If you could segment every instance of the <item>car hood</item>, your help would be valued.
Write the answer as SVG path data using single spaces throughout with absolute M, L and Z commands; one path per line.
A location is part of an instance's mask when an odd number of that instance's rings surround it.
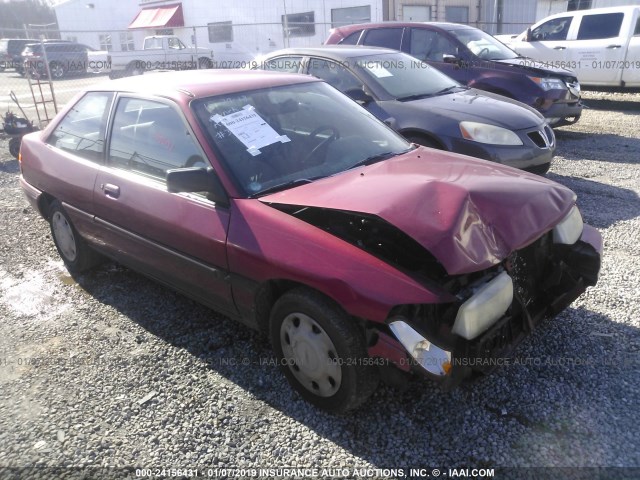
M 573 81 L 576 79 L 574 72 L 568 69 L 551 66 L 549 63 L 543 63 L 527 57 L 518 57 L 518 58 L 499 60 L 495 60 L 496 63 L 509 67 L 518 68 L 537 75 L 545 76 L 550 73 L 554 76 Z
M 465 120 L 491 124 L 512 130 L 517 130 L 535 127 L 543 123 L 543 117 L 534 110 L 519 102 L 498 95 L 490 94 L 473 89 L 467 89 L 463 91 L 444 95 L 439 95 L 422 99 L 396 103 L 407 108 L 424 110 L 432 114 L 439 114 L 453 119 L 458 122 Z
M 501 262 L 512 252 L 529 244 L 554 227 L 569 211 L 575 203 L 575 194 L 567 188 L 544 178 L 482 160 L 421 147 L 408 153 L 383 162 L 351 170 L 308 184 L 259 198 L 263 203 L 291 205 L 356 212 L 377 216 L 403 231 L 435 256 L 449 274 L 463 274 L 481 270 Z

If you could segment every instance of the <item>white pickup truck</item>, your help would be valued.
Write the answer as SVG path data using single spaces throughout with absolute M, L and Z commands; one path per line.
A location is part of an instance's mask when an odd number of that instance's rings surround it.
M 176 36 L 149 36 L 144 39 L 143 50 L 116 52 L 110 52 L 107 59 L 110 64 L 110 76 L 113 78 L 121 76 L 138 75 L 150 70 L 177 70 L 213 67 L 213 51 L 204 48 L 188 47 Z
M 626 6 L 573 11 L 552 15 L 540 21 L 519 35 L 496 35 L 497 38 L 522 56 L 556 67 L 568 68 L 574 71 L 581 85 L 624 87 L 640 87 L 640 6 Z

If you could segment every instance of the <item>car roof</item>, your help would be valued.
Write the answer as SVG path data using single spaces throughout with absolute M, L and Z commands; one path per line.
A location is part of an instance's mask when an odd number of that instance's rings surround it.
M 612 13 L 630 13 L 636 10 L 640 10 L 640 5 L 622 5 L 624 6 L 605 7 L 588 9 L 584 10 L 577 10 L 573 11 L 561 12 L 545 17 L 540 20 L 535 22 L 537 24 L 544 20 L 562 17 L 582 15 L 590 15 Z
M 373 55 L 390 54 L 401 54 L 397 50 L 379 47 L 344 45 L 326 45 L 315 47 L 298 47 L 279 50 L 271 53 L 264 56 L 265 59 L 285 55 L 320 56 L 338 61 L 350 58 Z
M 176 71 L 152 73 L 109 81 L 93 86 L 85 91 L 110 91 L 132 93 L 147 95 L 151 94 L 171 98 L 179 102 L 216 95 L 231 94 L 249 90 L 320 81 L 310 76 L 269 71 L 230 69 L 209 69 L 197 71 Z
M 343 33 L 348 32 L 353 32 L 359 30 L 366 29 L 392 27 L 421 27 L 428 26 L 443 30 L 470 29 L 475 29 L 475 27 L 462 24 L 447 22 L 415 22 L 393 21 L 388 21 L 386 22 L 375 22 L 349 25 L 335 28 L 335 30 Z

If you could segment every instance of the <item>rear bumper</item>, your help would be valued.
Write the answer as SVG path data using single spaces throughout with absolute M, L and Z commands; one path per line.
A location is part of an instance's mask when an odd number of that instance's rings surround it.
M 22 175 L 19 178 L 19 182 L 22 189 L 26 197 L 32 208 L 39 212 L 42 216 L 46 218 L 45 214 L 40 208 L 40 199 L 43 192 L 39 190 L 27 182 Z

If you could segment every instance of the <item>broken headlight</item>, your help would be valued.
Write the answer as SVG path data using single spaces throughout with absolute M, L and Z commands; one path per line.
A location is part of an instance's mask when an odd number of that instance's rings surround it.
M 502 272 L 494 278 L 478 287 L 469 299 L 464 302 L 459 309 L 453 327 L 452 332 L 468 340 L 473 339 L 486 330 L 505 314 L 513 299 L 513 283 L 511 278 L 506 272 Z
M 561 222 L 553 228 L 553 239 L 554 243 L 572 245 L 580 238 L 583 230 L 583 221 L 580 212 L 575 205 Z

